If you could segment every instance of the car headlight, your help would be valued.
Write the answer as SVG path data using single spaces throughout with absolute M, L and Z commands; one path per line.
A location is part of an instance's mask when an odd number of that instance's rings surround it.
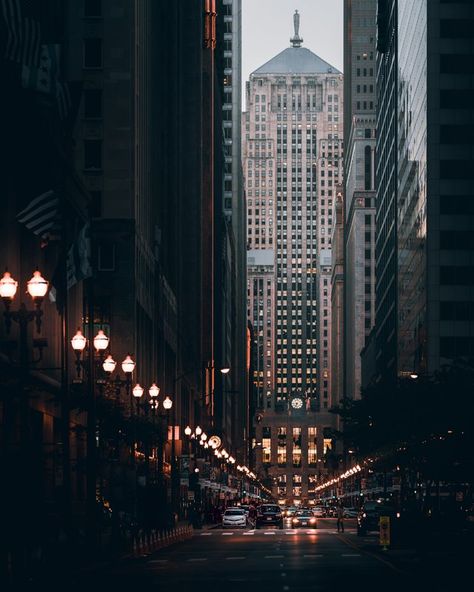
M 315 518 L 311 518 L 310 521 L 310 523 L 315 523 L 316 521 L 316 519 Z
M 295 524 L 296 523 L 300 521 L 296 518 L 292 518 L 294 519 L 292 520 Z
M 362 517 L 366 518 L 364 517 L 367 517 L 366 513 L 364 513 L 363 512 Z

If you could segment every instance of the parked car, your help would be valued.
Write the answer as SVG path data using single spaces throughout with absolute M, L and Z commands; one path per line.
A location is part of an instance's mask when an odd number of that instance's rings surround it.
M 303 510 L 297 511 L 295 515 L 292 519 L 292 526 L 296 528 L 299 527 L 304 527 L 317 528 L 317 520 L 311 510 L 307 510 Z
M 283 515 L 279 506 L 274 504 L 263 504 L 258 507 L 256 522 L 256 527 L 257 529 L 263 526 L 278 526 L 281 530 L 283 527 Z
M 379 530 L 379 517 L 385 515 L 398 520 L 400 517 L 400 513 L 396 511 L 393 505 L 388 501 L 381 499 L 375 500 L 366 501 L 359 510 L 357 517 L 357 536 L 364 536 L 367 532 Z
M 245 510 L 241 508 L 237 507 L 233 507 L 225 510 L 222 519 L 222 528 L 231 527 L 241 527 L 245 528 L 247 524 L 247 516 Z

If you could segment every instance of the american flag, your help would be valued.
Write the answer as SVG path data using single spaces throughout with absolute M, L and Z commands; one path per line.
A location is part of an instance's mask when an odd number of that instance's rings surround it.
M 34 198 L 25 209 L 18 213 L 17 218 L 18 222 L 24 224 L 30 231 L 44 239 L 48 239 L 53 231 L 57 230 L 59 219 L 59 197 L 52 189 Z
M 39 20 L 35 13 L 39 8 L 39 2 L 32 0 L 1 0 L 1 15 L 6 33 L 4 45 L 4 59 L 24 65 L 39 67 L 40 62 L 41 28 Z

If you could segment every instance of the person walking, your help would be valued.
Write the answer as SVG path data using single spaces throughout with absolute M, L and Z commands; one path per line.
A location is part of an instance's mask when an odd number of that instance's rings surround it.
M 344 507 L 342 503 L 343 502 L 339 502 L 337 509 L 336 516 L 337 514 L 337 531 L 343 533 L 344 531 Z

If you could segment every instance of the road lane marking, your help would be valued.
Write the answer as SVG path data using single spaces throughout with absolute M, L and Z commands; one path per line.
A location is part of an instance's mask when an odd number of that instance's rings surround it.
M 243 560 L 246 558 L 244 557 L 239 557 L 235 556 L 237 557 L 226 557 L 226 560 Z
M 233 532 L 226 532 L 222 533 L 222 536 L 230 536 L 234 534 Z
M 263 533 L 266 535 L 274 535 L 277 533 L 274 531 L 268 531 Z
M 205 558 L 189 558 L 188 561 L 191 562 L 201 562 L 206 561 L 209 559 Z
M 156 560 L 151 560 L 147 562 L 150 564 L 163 564 L 168 562 L 168 560 L 164 559 L 154 559 Z
M 252 536 L 256 534 L 253 532 L 244 532 L 243 535 L 246 536 Z
M 362 555 L 360 554 L 342 554 L 342 557 L 359 557 Z
M 284 555 L 268 555 L 263 558 L 267 559 L 277 559 L 284 558 Z
M 201 533 L 201 536 L 212 536 L 213 533 L 207 532 L 203 533 Z
M 318 558 L 323 557 L 323 554 L 306 554 L 302 556 L 305 558 Z

